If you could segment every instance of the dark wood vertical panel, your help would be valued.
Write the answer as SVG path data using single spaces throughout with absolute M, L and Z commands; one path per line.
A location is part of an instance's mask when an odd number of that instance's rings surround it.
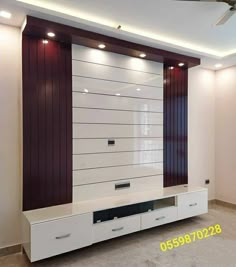
M 72 74 L 71 45 L 66 45 L 50 40 L 47 44 L 43 44 L 41 39 L 28 36 L 23 36 L 23 209 L 27 210 L 68 203 L 72 201 Z
M 37 78 L 39 92 L 38 93 L 38 97 L 39 119 L 38 123 L 39 137 L 39 175 L 38 173 L 39 184 L 38 191 L 39 189 L 38 199 L 39 203 L 43 203 L 44 199 L 44 190 L 43 190 L 46 186 L 47 175 L 46 172 L 46 160 L 45 153 L 47 145 L 46 142 L 46 126 L 45 128 L 46 120 L 46 93 L 45 72 L 46 74 L 45 65 L 45 48 L 43 43 L 38 40 L 37 39 L 38 43 L 38 80 Z M 27 208 L 28 205 L 24 206 Z M 25 136 L 25 132 L 24 130 L 24 134 Z M 26 131 L 27 133 L 27 128 Z M 27 197 L 26 200 L 27 202 Z
M 30 191 L 31 193 L 30 187 L 29 180 L 31 173 L 30 162 L 31 164 L 30 149 L 30 138 L 31 134 L 30 130 L 28 131 L 24 131 L 24 147 L 23 168 L 23 178 L 24 176 L 23 183 L 24 193 L 23 206 L 25 207 L 27 204 L 27 199 L 30 199 Z M 30 129 L 30 114 L 31 113 L 27 112 L 30 108 L 30 96 L 29 83 L 29 79 L 23 79 L 23 86 L 24 90 L 23 97 L 23 129 Z M 23 38 L 22 43 L 22 52 L 24 60 L 22 60 L 22 74 L 23 76 L 27 76 L 29 72 L 29 43 L 28 38 Z
M 71 87 L 72 89 L 72 52 L 71 54 L 72 49 L 71 44 L 63 45 L 66 47 L 64 47 L 66 55 L 66 76 L 67 86 Z M 71 124 L 72 118 L 72 91 L 66 90 L 67 110 L 67 128 L 66 126 L 68 136 L 72 136 L 72 122 Z M 67 166 L 67 177 L 71 176 L 72 164 L 72 154 L 71 152 L 73 148 L 72 147 L 72 138 L 70 139 L 67 138 Z M 72 178 L 66 180 L 67 184 L 66 183 L 67 193 L 67 200 L 68 202 L 72 202 Z
M 188 69 L 177 68 L 171 69 L 166 65 L 164 67 L 164 138 L 164 187 L 166 187 L 183 184 L 187 184 L 188 180 L 188 167 L 187 160 L 188 162 L 187 138 L 187 134 L 188 130 L 187 125 L 187 118 L 188 86 Z

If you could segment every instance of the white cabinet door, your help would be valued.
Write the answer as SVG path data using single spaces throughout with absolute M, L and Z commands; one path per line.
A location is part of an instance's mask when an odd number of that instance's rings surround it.
M 158 210 L 156 210 L 142 214 L 141 217 L 141 230 L 147 229 L 150 228 L 161 225 L 172 222 L 177 220 L 177 207 L 167 207 L 169 208 L 165 208 Z
M 46 258 L 91 245 L 92 243 L 92 212 L 87 214 L 72 216 L 67 218 L 50 221 L 37 224 L 33 224 L 31 227 L 31 262 L 37 261 Z
M 207 189 L 202 191 L 192 193 L 182 194 L 178 196 L 178 220 L 182 219 L 203 214 L 208 212 L 208 193 Z
M 117 237 L 131 233 L 138 231 L 140 231 L 140 215 L 135 215 L 129 217 L 118 219 L 101 223 L 98 223 L 93 226 L 94 230 L 94 243 L 99 242 Z

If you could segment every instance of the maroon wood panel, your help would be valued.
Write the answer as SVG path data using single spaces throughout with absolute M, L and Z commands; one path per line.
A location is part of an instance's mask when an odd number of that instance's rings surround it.
M 187 139 L 188 131 L 187 121 L 188 119 L 188 69 L 178 68 L 170 69 L 168 65 L 165 65 L 164 68 L 164 187 L 166 187 L 188 183 L 188 152 L 187 147 L 188 137 Z
M 22 64 L 23 62 L 23 210 L 28 210 L 56 205 L 68 203 L 72 202 L 72 68 L 71 45 L 49 40 L 48 44 L 43 44 L 42 39 L 23 35 Z
M 27 21 L 26 26 L 24 30 L 24 34 L 32 35 L 37 36 L 43 38 L 48 38 L 47 35 L 48 32 L 53 32 L 57 35 L 54 38 L 55 40 L 97 48 L 100 43 L 104 43 L 106 47 L 105 51 L 108 51 L 126 55 L 135 57 L 139 57 L 140 53 L 144 53 L 147 55 L 145 59 L 159 62 L 163 62 L 177 67 L 179 62 L 184 62 L 186 67 L 192 67 L 200 65 L 200 59 L 193 57 L 180 54 L 157 48 L 135 43 L 127 41 L 85 30 L 57 23 L 50 21 L 37 18 L 31 16 L 27 16 Z

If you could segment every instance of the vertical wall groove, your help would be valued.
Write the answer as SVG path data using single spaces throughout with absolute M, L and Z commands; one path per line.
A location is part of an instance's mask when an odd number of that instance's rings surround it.
M 188 69 L 176 68 L 171 70 L 166 64 L 164 67 L 164 136 L 164 187 L 167 187 L 182 184 L 188 184 L 188 170 L 187 129 L 187 114 L 188 106 L 187 108 L 188 96 Z
M 30 37 L 24 35 L 23 38 L 23 135 L 23 209 L 27 210 L 68 203 L 72 201 L 72 80 L 71 82 L 72 72 L 71 45 L 64 44 L 57 42 L 51 41 L 47 44 L 42 44 L 42 39 Z

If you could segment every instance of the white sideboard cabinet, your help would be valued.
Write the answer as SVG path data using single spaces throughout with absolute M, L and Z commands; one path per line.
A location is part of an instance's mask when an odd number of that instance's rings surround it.
M 179 220 L 203 214 L 208 212 L 208 191 L 204 188 L 193 188 L 186 185 L 182 185 L 162 189 L 118 196 L 102 198 L 88 201 L 84 201 L 63 205 L 23 212 L 23 224 L 22 228 L 24 249 L 31 262 L 33 262 L 92 245 L 92 244 L 124 235 L 147 229 Z

